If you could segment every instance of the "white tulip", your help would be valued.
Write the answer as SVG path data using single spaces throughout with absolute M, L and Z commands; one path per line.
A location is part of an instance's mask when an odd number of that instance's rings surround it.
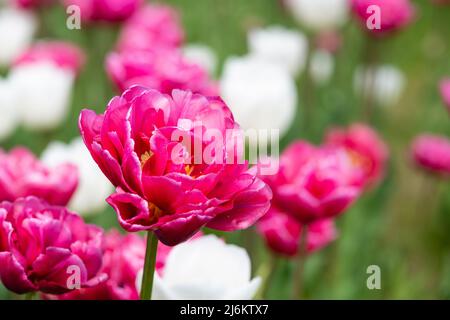
M 159 300 L 248 300 L 253 298 L 262 282 L 259 277 L 251 279 L 251 264 L 249 256 L 244 249 L 234 245 L 230 245 L 213 235 L 208 235 L 191 240 L 178 245 L 170 251 L 165 264 L 162 277 L 155 273 L 152 299 Z M 137 276 L 137 287 L 140 292 L 142 272 Z
M 402 94 L 406 84 L 406 79 L 403 73 L 396 67 L 389 65 L 383 65 L 368 69 L 361 67 L 356 70 L 354 78 L 354 89 L 357 94 L 367 94 L 372 95 L 372 97 L 379 106 L 388 106 L 395 105 L 399 100 Z
M 320 85 L 326 84 L 330 79 L 333 74 L 335 65 L 334 58 L 332 54 L 326 51 L 322 50 L 317 50 L 311 55 L 310 69 L 310 73 L 312 78 L 314 82 Z
M 234 114 L 236 121 L 241 125 L 243 129 L 254 129 L 258 130 L 263 129 L 276 129 L 280 130 L 280 136 L 284 134 L 289 128 L 294 118 L 297 104 L 297 92 L 294 80 L 287 70 L 276 64 L 271 63 L 264 59 L 252 56 L 247 56 L 238 58 L 230 58 L 225 62 L 224 70 L 220 84 L 221 95 Z
M 205 45 L 199 44 L 189 44 L 183 48 L 183 56 L 189 61 L 193 63 L 197 64 L 206 70 L 210 75 L 214 75 L 216 71 L 217 65 L 217 57 L 214 51 L 209 47 Z
M 256 29 L 249 32 L 248 37 L 248 41 L 250 54 L 267 60 L 271 62 L 276 63 L 287 69 L 294 76 L 299 74 L 304 69 L 308 53 L 308 40 L 302 33 L 284 28 L 280 26 L 273 26 L 263 29 Z
M 76 191 L 69 204 L 69 208 L 83 216 L 91 215 L 100 212 L 105 208 L 107 204 L 105 200 L 113 191 L 113 187 L 109 181 L 104 175 L 92 159 L 88 151 L 81 138 L 76 138 L 70 144 L 66 144 L 59 142 L 53 142 L 48 145 L 41 158 L 44 163 L 51 167 L 64 163 L 71 163 L 78 167 L 79 177 L 79 183 Z
M 4 80 L 0 78 L 0 140 L 7 138 L 15 129 L 18 125 L 20 117 L 20 114 L 18 110 L 17 105 L 18 92 L 9 80 Z
M 0 66 L 8 66 L 30 45 L 37 28 L 37 21 L 31 12 L 10 8 L 5 8 L 0 10 Z
M 10 78 L 13 83 L 22 93 L 18 102 L 22 115 L 22 119 L 24 126 L 34 130 L 45 130 L 54 128 L 61 124 L 65 117 L 70 106 L 72 88 L 75 77 L 71 71 L 61 68 L 51 62 L 41 61 L 43 62 L 29 63 L 14 67 L 11 71 Z
M 286 0 L 286 5 L 294 17 L 299 23 L 314 31 L 322 31 L 334 29 L 341 26 L 347 21 L 349 14 L 349 0 Z

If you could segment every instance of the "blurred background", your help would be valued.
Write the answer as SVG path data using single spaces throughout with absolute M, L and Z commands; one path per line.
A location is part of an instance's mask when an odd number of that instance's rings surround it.
M 450 299 L 450 191 L 448 181 L 431 176 L 414 167 L 410 158 L 410 143 L 418 133 L 428 132 L 450 136 L 449 115 L 444 107 L 438 88 L 439 81 L 450 74 L 450 6 L 437 6 L 428 1 L 413 1 L 418 15 L 412 24 L 394 36 L 377 41 L 378 64 L 394 66 L 402 75 L 403 87 L 397 100 L 385 106 L 375 106 L 370 118 L 370 124 L 375 127 L 389 147 L 390 159 L 386 177 L 378 187 L 368 192 L 344 215 L 337 219 L 338 239 L 322 250 L 312 255 L 305 266 L 305 299 Z M 37 132 L 19 126 L 11 135 L 0 142 L 1 149 L 8 150 L 17 145 L 25 146 L 38 155 L 54 140 L 68 143 L 79 134 L 77 123 L 80 110 L 86 107 L 103 113 L 107 103 L 117 92 L 105 72 L 104 57 L 114 48 L 119 27 L 99 24 L 94 27 L 71 31 L 66 28 L 67 14 L 62 6 L 44 8 L 38 13 L 41 23 L 37 38 L 60 39 L 78 44 L 87 54 L 87 62 L 75 83 L 70 110 L 64 121 L 55 129 Z M 300 138 L 320 144 L 327 129 L 334 126 L 345 126 L 357 121 L 363 121 L 362 99 L 354 89 L 355 74 L 366 59 L 368 37 L 358 23 L 350 19 L 339 31 L 341 42 L 340 49 L 333 54 L 334 69 L 328 80 L 305 87 L 309 77 L 306 71 L 296 78 L 298 96 L 296 116 L 281 143 L 282 150 L 290 141 Z M 243 56 L 248 52 L 247 35 L 252 28 L 279 25 L 310 35 L 277 0 L 273 0 L 166 0 L 158 2 L 172 6 L 179 12 L 186 37 L 186 43 L 200 43 L 209 46 L 217 56 L 216 78 L 220 77 L 224 62 L 231 56 Z M 294 266 L 292 260 L 280 259 L 267 296 L 272 299 L 286 299 L 290 297 L 290 281 Z M 87 221 L 98 224 L 107 229 L 113 227 L 120 229 L 114 211 L 109 207 L 99 214 L 87 217 Z M 257 249 L 252 262 L 257 274 L 268 257 L 262 239 L 256 236 L 251 244 L 253 250 Z M 367 275 L 366 270 L 369 265 L 378 265 L 381 269 L 381 290 L 369 290 L 366 285 Z M 248 230 L 229 234 L 220 234 L 230 242 L 248 246 Z M 311 103 L 313 116 L 305 114 L 304 103 Z M 0 287 L 0 298 L 10 297 L 4 288 Z M 5 66 L 0 72 L 3 77 L 9 72 Z

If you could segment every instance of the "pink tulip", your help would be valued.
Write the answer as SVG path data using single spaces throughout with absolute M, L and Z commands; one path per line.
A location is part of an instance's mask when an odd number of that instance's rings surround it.
M 450 78 L 445 78 L 447 79 L 443 79 L 440 84 L 440 90 L 443 101 L 449 112 L 450 112 Z
M 31 152 L 24 148 L 16 148 L 8 153 L 6 153 L 0 149 L 0 201 L 14 201 L 20 197 L 35 196 L 45 200 L 51 204 L 56 205 L 66 205 L 75 191 L 78 184 L 78 175 L 77 168 L 70 164 L 64 164 L 53 168 L 49 168 L 40 163 Z
M 37 43 L 17 58 L 14 64 L 15 66 L 19 65 L 30 64 L 38 62 L 45 62 L 45 61 L 56 64 L 60 68 L 66 69 L 76 74 L 80 71 L 85 61 L 85 55 L 81 49 L 71 43 L 58 41 L 43 41 Z
M 118 50 L 122 52 L 127 51 L 143 50 L 150 51 L 160 48 L 171 49 L 179 48 L 183 42 L 184 38 L 184 32 L 181 26 L 177 12 L 172 8 L 168 6 L 158 5 L 146 5 L 137 11 L 123 26 L 119 39 Z
M 317 220 L 334 217 L 344 212 L 360 194 L 361 188 L 358 184 L 359 168 L 355 167 L 347 153 L 342 148 L 326 147 L 319 148 L 298 140 L 289 146 L 280 157 L 279 170 L 277 175 L 263 177 L 264 181 L 270 185 L 274 195 L 272 207 L 274 206 L 296 218 L 302 224 L 310 224 Z
M 442 136 L 427 134 L 422 134 L 413 140 L 412 151 L 413 159 L 417 165 L 431 172 L 446 176 L 450 174 L 450 142 L 448 138 Z
M 178 51 L 170 50 L 157 50 L 153 51 L 138 51 L 118 53 L 113 53 L 108 56 L 107 63 L 107 70 L 110 77 L 121 91 L 133 85 L 141 85 L 169 94 L 175 89 L 187 90 L 209 96 L 214 96 L 218 94 L 218 90 L 217 85 L 210 80 L 207 71 L 203 69 L 198 65 L 186 61 Z
M 301 234 L 303 227 L 297 220 L 287 213 L 273 206 L 268 212 L 258 223 L 258 230 L 263 237 L 268 247 L 274 252 L 278 254 L 293 257 L 299 253 Z M 308 253 L 313 253 L 321 249 L 336 239 L 337 233 L 332 219 L 316 220 L 308 226 L 307 241 L 306 249 Z
M 415 15 L 415 9 L 409 0 L 351 0 L 352 9 L 355 15 L 360 21 L 364 28 L 369 32 L 380 35 L 385 34 L 402 29 L 411 23 Z M 370 6 L 378 6 L 380 9 L 380 21 L 379 28 L 368 29 L 367 23 L 372 16 L 375 18 L 374 11 L 370 10 Z
M 326 141 L 327 145 L 344 147 L 354 164 L 356 166 L 361 168 L 361 185 L 372 185 L 379 181 L 383 178 L 387 160 L 388 160 L 388 148 L 375 131 L 371 128 L 363 124 L 354 124 L 346 129 L 333 129 L 327 134 Z
M 81 18 L 86 21 L 95 21 L 118 22 L 124 21 L 133 15 L 140 6 L 143 0 L 64 0 L 64 4 L 67 6 L 74 5 L 78 6 L 81 10 Z
M 104 115 L 97 115 L 91 110 L 82 110 L 79 125 L 84 141 L 92 156 L 103 172 L 117 188 L 116 192 L 106 200 L 116 210 L 120 224 L 128 231 L 152 230 L 164 244 L 173 246 L 190 238 L 204 226 L 225 231 L 231 231 L 249 227 L 265 214 L 270 204 L 271 192 L 267 185 L 250 173 L 246 163 L 241 164 L 227 152 L 216 152 L 216 156 L 208 162 L 195 150 L 195 144 L 205 150 L 214 143 L 218 150 L 222 150 L 227 142 L 220 139 L 211 139 L 201 133 L 213 130 L 227 137 L 226 131 L 239 129 L 230 110 L 219 97 L 207 97 L 175 89 L 171 96 L 144 87 L 134 86 L 128 90 L 120 97 L 113 98 L 109 104 Z M 186 144 L 186 140 L 194 141 L 194 148 Z M 173 134 L 182 135 L 183 139 L 177 138 Z
M 0 206 L 0 278 L 7 289 L 19 294 L 39 291 L 51 294 L 60 294 L 68 292 L 79 286 L 84 287 L 93 287 L 106 280 L 106 275 L 98 273 L 102 265 L 101 244 L 102 231 L 97 227 L 85 224 L 77 214 L 72 213 L 63 207 L 52 206 L 35 197 L 20 198 L 13 203 L 4 201 Z

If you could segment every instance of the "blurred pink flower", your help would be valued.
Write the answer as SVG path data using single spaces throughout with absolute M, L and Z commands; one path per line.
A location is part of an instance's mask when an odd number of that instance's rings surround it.
M 64 0 L 65 6 L 76 5 L 81 9 L 81 19 L 87 21 L 96 21 L 119 22 L 126 20 L 135 13 L 143 1 L 141 0 Z
M 181 26 L 177 12 L 172 8 L 168 6 L 158 5 L 146 5 L 138 10 L 124 25 L 120 34 L 118 44 L 118 50 L 122 52 L 125 51 L 144 50 L 151 51 L 157 48 L 175 49 L 180 47 L 184 39 L 184 32 Z
M 271 192 L 267 185 L 248 171 L 247 163 L 239 164 L 236 158 L 229 159 L 229 153 L 223 152 L 223 158 L 218 155 L 209 164 L 203 160 L 199 162 L 195 160 L 199 155 L 194 149 L 183 144 L 186 139 L 200 143 L 204 150 L 213 143 L 221 149 L 227 142 L 214 139 L 208 139 L 202 134 L 203 130 L 215 130 L 226 136 L 226 131 L 239 129 L 230 110 L 219 97 L 206 97 L 175 89 L 171 96 L 144 87 L 134 86 L 128 90 L 120 97 L 113 98 L 109 104 L 104 115 L 97 115 L 91 110 L 82 110 L 79 125 L 84 141 L 92 156 L 103 172 L 117 188 L 117 192 L 110 196 L 106 201 L 116 210 L 120 224 L 128 231 L 152 230 L 164 244 L 173 246 L 190 238 L 204 226 L 225 231 L 231 231 L 249 227 L 265 214 L 270 205 Z M 174 139 L 173 134 L 183 135 L 182 139 Z M 175 160 L 173 154 L 181 156 Z
M 359 171 L 353 164 L 345 149 L 332 147 L 316 147 L 302 141 L 298 141 L 291 144 L 280 157 L 279 170 L 277 175 L 261 177 L 270 186 L 273 192 L 273 198 L 272 205 L 296 218 L 301 224 L 310 224 L 318 220 L 334 217 L 344 212 L 360 194 L 361 188 L 358 183 Z
M 444 103 L 447 108 L 447 109 L 450 113 L 450 78 L 446 78 L 442 80 L 440 84 L 440 92 Z
M 11 0 L 12 3 L 16 6 L 23 9 L 33 9 L 50 5 L 56 3 L 56 0 Z
M 106 275 L 98 273 L 102 265 L 101 244 L 102 230 L 97 227 L 85 224 L 79 216 L 69 211 L 64 207 L 52 206 L 35 197 L 20 198 L 13 203 L 6 201 L 0 204 L 0 278 L 7 289 L 19 294 L 38 291 L 53 294 L 59 294 L 69 292 L 77 285 L 84 287 L 90 287 L 95 286 L 106 279 Z
M 14 63 L 14 66 L 37 63 L 38 62 L 48 62 L 53 63 L 59 67 L 70 71 L 74 74 L 78 73 L 84 64 L 85 60 L 85 56 L 82 50 L 73 44 L 68 42 L 56 41 L 42 41 L 35 44 L 18 57 Z
M 141 85 L 169 94 L 175 89 L 187 90 L 209 96 L 213 96 L 218 95 L 218 86 L 210 80 L 208 72 L 196 64 L 189 62 L 183 58 L 180 52 L 173 50 L 156 50 L 154 51 L 129 51 L 121 53 L 113 53 L 108 56 L 106 65 L 108 74 L 121 91 L 133 85 Z
M 78 172 L 76 167 L 70 164 L 63 164 L 53 168 L 49 168 L 40 163 L 31 152 L 24 148 L 16 148 L 6 153 L 0 149 L 0 201 L 14 201 L 20 197 L 35 196 L 40 198 L 54 205 L 66 205 L 75 191 L 78 183 Z
M 297 220 L 287 213 L 273 206 L 268 212 L 257 224 L 258 230 L 263 237 L 268 247 L 276 253 L 284 256 L 292 257 L 298 254 L 301 235 L 303 229 L 301 224 Z M 306 249 L 308 253 L 312 253 L 321 249 L 336 239 L 337 233 L 333 219 L 316 220 L 308 226 L 307 241 L 307 245 Z
M 360 21 L 364 29 L 373 34 L 382 35 L 402 29 L 411 23 L 415 15 L 415 9 L 409 0 L 351 0 L 352 9 L 355 15 Z M 367 24 L 370 17 L 374 14 L 372 10 L 367 10 L 371 6 L 378 6 L 380 9 L 380 28 L 368 29 Z
M 380 138 L 375 130 L 363 124 L 356 123 L 345 129 L 334 129 L 329 131 L 326 137 L 326 143 L 327 145 L 344 147 L 348 153 L 352 161 L 355 166 L 361 168 L 361 185 L 372 185 L 379 181 L 383 178 L 388 157 L 388 149 L 384 141 Z
M 434 173 L 441 174 L 446 176 L 450 174 L 450 142 L 448 138 L 442 136 L 427 134 L 422 134 L 414 139 L 412 146 L 412 155 L 416 164 L 421 167 Z

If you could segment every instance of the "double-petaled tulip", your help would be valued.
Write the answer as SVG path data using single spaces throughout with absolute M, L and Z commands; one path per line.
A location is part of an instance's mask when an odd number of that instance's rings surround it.
M 297 92 L 294 79 L 288 71 L 279 65 L 258 57 L 252 56 L 229 58 L 225 64 L 224 69 L 220 83 L 220 89 L 222 97 L 231 108 L 236 119 L 244 129 L 279 130 L 281 135 L 285 134 L 289 128 L 295 116 L 297 100 Z
M 180 47 L 184 39 L 184 33 L 179 20 L 178 13 L 171 7 L 159 5 L 146 5 L 138 10 L 124 25 L 119 38 L 118 47 L 119 51 L 147 50 L 151 51 L 157 48 L 174 49 Z
M 82 111 L 79 124 L 84 141 L 92 156 L 103 172 L 117 188 L 117 192 L 110 196 L 107 201 L 117 211 L 120 224 L 128 231 L 153 230 L 162 242 L 168 245 L 175 245 L 188 239 L 205 226 L 219 230 L 230 231 L 249 227 L 267 212 L 272 194 L 268 186 L 250 172 L 245 162 L 239 161 L 240 152 L 227 152 L 235 148 L 229 139 L 234 140 L 235 135 L 228 133 L 239 128 L 226 104 L 219 97 L 207 97 L 175 89 L 171 96 L 143 87 L 135 86 L 124 92 L 122 96 L 113 98 L 102 116 L 90 110 Z
M 280 26 L 272 26 L 267 28 L 252 30 L 248 35 L 248 41 L 250 54 L 277 64 L 285 68 L 294 76 L 299 74 L 304 69 L 308 52 L 308 42 L 305 36 L 299 32 L 287 29 Z
M 251 279 L 251 262 L 245 250 L 234 245 L 229 245 L 215 236 L 207 235 L 181 244 L 173 248 L 169 253 L 162 274 L 155 274 L 152 299 L 161 300 L 178 300 L 182 299 L 203 300 L 229 300 L 245 300 L 252 299 L 259 287 L 261 280 L 257 278 Z M 138 276 L 137 287 L 142 284 Z
M 78 181 L 77 170 L 75 166 L 68 164 L 62 164 L 52 168 L 47 167 L 40 163 L 31 152 L 24 148 L 16 148 L 8 153 L 6 153 L 0 149 L 0 201 L 14 201 L 20 197 L 35 196 L 41 198 L 54 205 L 66 205 L 76 189 Z
M 363 28 L 372 34 L 379 35 L 384 35 L 402 29 L 411 23 L 415 15 L 415 9 L 409 0 L 351 0 L 351 5 L 353 13 L 360 21 Z
M 23 123 L 27 128 L 38 130 L 45 130 L 52 129 L 58 126 L 64 119 L 70 106 L 70 101 L 73 83 L 75 79 L 76 75 L 83 63 L 83 55 L 80 49 L 69 43 L 57 42 L 41 42 L 30 48 L 17 59 L 10 75 L 10 79 L 14 85 L 20 92 L 25 92 L 19 98 L 18 107 L 21 111 Z
M 326 138 L 326 144 L 334 146 L 341 146 L 347 151 L 354 165 L 361 168 L 361 178 L 360 176 L 361 185 L 372 185 L 382 179 L 384 175 L 386 163 L 388 159 L 388 149 L 386 145 L 374 130 L 368 126 L 363 124 L 354 124 L 346 129 L 334 129 L 329 131 Z
M 138 276 L 138 272 L 143 269 L 146 248 L 144 238 L 134 234 L 121 235 L 117 230 L 112 230 L 104 236 L 102 243 L 103 259 L 102 267 L 100 271 L 108 276 L 107 280 L 92 288 L 83 288 L 61 295 L 45 295 L 44 297 L 48 299 L 69 300 L 139 300 L 139 293 L 136 286 L 136 281 Z M 162 274 L 168 255 L 172 248 L 164 245 L 160 242 L 158 245 L 158 250 L 156 260 L 156 271 L 160 274 Z
M 92 159 L 81 138 L 77 138 L 67 145 L 60 142 L 52 142 L 44 151 L 42 155 L 42 162 L 51 167 L 55 167 L 62 164 L 73 164 L 78 169 L 79 177 L 79 183 L 75 193 L 71 199 L 69 204 L 69 208 L 83 216 L 87 216 L 101 212 L 107 204 L 104 200 L 112 193 L 113 188 L 110 182 L 106 178 Z
M 448 176 L 450 175 L 450 140 L 443 136 L 427 134 L 422 134 L 413 140 L 412 149 L 412 155 L 414 160 L 417 165 L 431 172 L 439 175 Z
M 282 154 L 279 161 L 279 169 L 276 175 L 263 177 L 264 181 L 270 186 L 273 192 L 272 206 L 289 214 L 303 224 L 310 224 L 318 220 L 335 217 L 341 214 L 351 205 L 361 192 L 358 179 L 361 169 L 354 166 L 352 161 L 345 149 L 333 147 L 316 147 L 300 140 L 290 145 Z
M 268 247 L 274 252 L 278 254 L 290 257 L 296 256 L 299 252 L 301 235 L 303 228 L 302 224 L 296 219 L 287 213 L 273 205 L 266 215 L 258 222 L 257 228 L 259 232 L 263 237 Z M 333 219 L 325 219 L 313 222 L 308 227 L 308 231 L 306 241 L 306 247 L 307 253 L 312 253 L 321 249 L 336 239 L 337 233 Z
M 283 0 L 287 8 L 298 22 L 308 28 L 314 31 L 326 31 L 335 29 L 341 26 L 347 21 L 349 10 L 348 0 Z
M 121 91 L 133 85 L 141 85 L 169 94 L 175 89 L 187 90 L 209 96 L 213 96 L 218 94 L 218 90 L 217 85 L 210 80 L 208 72 L 198 65 L 187 61 L 177 50 L 166 50 L 160 49 L 151 51 L 127 51 L 120 53 L 113 53 L 108 56 L 107 61 L 107 70 L 110 77 Z
M 447 79 L 443 79 L 440 84 L 440 92 L 444 103 L 448 111 L 450 112 L 450 78 L 445 78 Z
M 37 23 L 35 17 L 31 12 L 27 12 L 23 10 L 19 10 L 11 8 L 6 8 L 4 9 L 0 9 L 0 66 L 9 66 L 30 44 L 37 27 Z
M 64 0 L 64 5 L 69 6 L 74 5 L 79 7 L 81 12 L 81 18 L 86 21 L 96 21 L 117 22 L 124 21 L 134 14 L 141 4 L 143 0 Z
M 51 294 L 60 294 L 68 292 L 78 287 L 89 287 L 97 285 L 106 279 L 106 275 L 99 273 L 102 262 L 101 242 L 102 230 L 97 227 L 85 224 L 78 215 L 72 213 L 63 207 L 52 206 L 35 197 L 20 198 L 13 203 L 4 201 L 0 206 L 0 277 L 5 287 L 12 291 L 20 294 L 39 291 Z

